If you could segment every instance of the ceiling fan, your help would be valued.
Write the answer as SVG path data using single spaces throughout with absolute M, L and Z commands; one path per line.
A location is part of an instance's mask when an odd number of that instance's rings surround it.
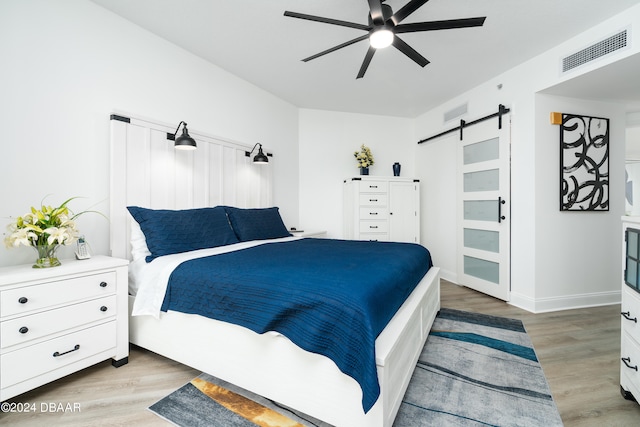
M 382 48 L 392 45 L 422 67 L 426 66 L 429 62 L 426 58 L 398 37 L 398 34 L 407 33 L 472 27 L 483 26 L 486 17 L 481 17 L 435 21 L 401 24 L 403 20 L 427 2 L 429 0 L 411 0 L 399 10 L 394 13 L 391 6 L 382 3 L 386 0 L 368 0 L 369 8 L 368 21 L 367 25 L 317 16 L 288 11 L 284 11 L 284 16 L 341 26 L 367 31 L 366 34 L 301 60 L 307 62 L 322 56 L 366 39 L 370 39 L 370 45 L 356 79 L 363 77 L 372 59 L 376 49 Z

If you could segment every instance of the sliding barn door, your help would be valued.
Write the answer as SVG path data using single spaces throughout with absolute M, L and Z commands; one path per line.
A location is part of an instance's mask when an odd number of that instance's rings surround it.
M 458 167 L 457 192 L 458 196 L 457 241 L 457 277 L 460 284 L 508 302 L 510 289 L 510 121 L 508 115 L 502 117 L 502 129 L 498 129 L 498 120 L 489 120 L 464 128 L 463 140 L 458 142 Z

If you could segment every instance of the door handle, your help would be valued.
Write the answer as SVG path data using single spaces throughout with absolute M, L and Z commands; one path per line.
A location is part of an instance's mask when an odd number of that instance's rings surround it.
M 498 223 L 501 223 L 501 221 L 506 219 L 507 218 L 503 215 L 502 214 L 502 205 L 503 205 L 507 202 L 500 197 L 498 197 Z

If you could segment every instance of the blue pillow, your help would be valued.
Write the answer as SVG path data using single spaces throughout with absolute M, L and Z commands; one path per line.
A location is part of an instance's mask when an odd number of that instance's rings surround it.
M 201 249 L 222 246 L 239 242 L 230 224 L 224 207 L 205 208 L 181 210 L 155 210 L 132 206 L 127 208 L 140 227 L 145 237 L 146 243 L 151 255 L 145 258 L 147 263 L 160 256 Z
M 232 227 L 236 235 L 240 241 L 261 240 L 278 238 L 291 236 L 283 222 L 277 207 L 246 209 L 231 207 L 225 207 Z

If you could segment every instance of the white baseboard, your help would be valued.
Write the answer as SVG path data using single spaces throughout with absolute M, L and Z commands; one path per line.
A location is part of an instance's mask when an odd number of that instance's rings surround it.
M 540 313 L 582 308 L 601 306 L 617 304 L 621 304 L 621 291 L 600 292 L 543 298 L 533 298 L 514 292 L 510 292 L 510 299 L 507 303 L 532 313 Z M 440 268 L 440 278 L 446 280 L 454 284 L 459 285 L 457 278 L 457 273 L 452 271 Z
M 509 304 L 513 305 L 533 313 L 540 313 L 600 306 L 617 304 L 621 304 L 621 291 L 611 291 L 609 292 L 598 292 L 594 293 L 570 295 L 535 299 L 517 293 L 511 292 Z
M 456 284 L 458 284 L 457 278 L 457 274 L 458 273 L 447 270 L 441 268 L 440 271 L 440 275 L 441 279 L 447 280 L 449 282 Z

